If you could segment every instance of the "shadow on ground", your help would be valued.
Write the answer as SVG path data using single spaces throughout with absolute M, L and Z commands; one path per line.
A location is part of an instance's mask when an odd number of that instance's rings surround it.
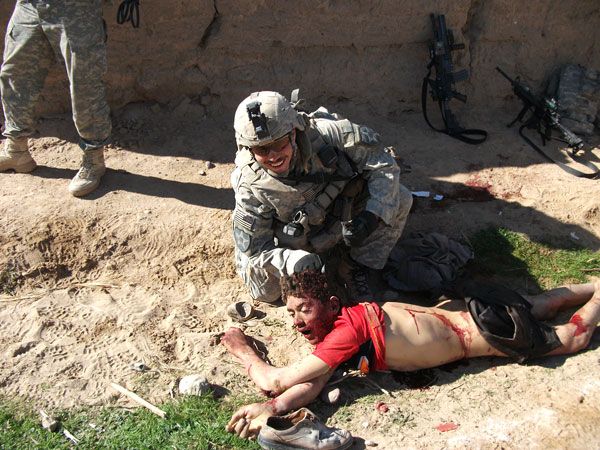
M 210 208 L 232 210 L 234 206 L 234 195 L 231 189 L 216 188 L 200 184 L 168 180 L 156 177 L 139 175 L 122 170 L 114 170 L 108 169 L 103 177 L 100 187 L 90 195 L 83 198 L 87 200 L 95 200 L 112 192 L 121 191 L 132 192 L 162 198 L 173 198 L 188 204 Z M 70 180 L 78 171 L 68 169 L 56 168 L 45 166 L 40 166 L 31 174 L 42 178 Z

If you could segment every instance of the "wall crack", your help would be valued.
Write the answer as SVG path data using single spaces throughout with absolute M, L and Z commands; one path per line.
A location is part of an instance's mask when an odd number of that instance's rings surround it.
M 213 0 L 213 8 L 214 10 L 213 17 L 209 25 L 206 27 L 198 45 L 202 49 L 206 48 L 210 39 L 211 39 L 217 34 L 220 27 L 220 21 L 221 17 L 217 7 L 217 0 Z

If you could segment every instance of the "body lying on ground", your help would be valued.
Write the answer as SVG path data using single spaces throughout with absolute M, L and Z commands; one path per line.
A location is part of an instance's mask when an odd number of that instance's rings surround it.
M 489 288 L 471 284 L 468 288 L 477 295 L 463 300 L 449 300 L 435 307 L 423 307 L 401 302 L 365 303 L 341 308 L 339 300 L 331 291 L 327 276 L 317 271 L 307 270 L 282 279 L 282 296 L 296 328 L 315 348 L 312 354 L 289 366 L 278 368 L 265 363 L 249 344 L 245 335 L 239 328 L 230 328 L 221 339 L 227 350 L 244 364 L 247 374 L 260 389 L 273 396 L 269 401 L 242 406 L 232 417 L 226 428 L 242 437 L 251 437 L 257 434 L 268 417 L 281 414 L 306 405 L 316 398 L 338 366 L 351 358 L 359 357 L 366 346 L 372 348 L 365 356 L 370 360 L 372 369 L 407 371 L 434 367 L 465 358 L 485 356 L 510 356 L 520 361 L 541 356 L 574 353 L 586 347 L 600 319 L 600 282 L 565 286 L 534 296 L 523 297 L 510 290 L 499 287 Z M 539 321 L 555 317 L 556 312 L 582 304 L 567 323 L 553 327 Z

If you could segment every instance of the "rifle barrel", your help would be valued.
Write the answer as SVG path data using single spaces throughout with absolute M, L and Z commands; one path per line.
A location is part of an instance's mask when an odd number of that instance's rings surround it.
M 510 82 L 512 83 L 510 84 L 514 84 L 514 80 L 511 79 L 500 67 L 496 66 L 496 70 Z

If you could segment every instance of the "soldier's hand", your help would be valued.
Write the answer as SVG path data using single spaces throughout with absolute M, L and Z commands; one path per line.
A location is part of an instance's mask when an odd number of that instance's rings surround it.
M 308 253 L 300 258 L 294 265 L 293 270 L 294 273 L 299 273 L 305 270 L 311 269 L 317 271 L 321 270 L 323 264 L 320 257 L 316 254 L 312 253 Z
M 368 236 L 370 236 L 377 227 L 379 223 L 379 219 L 377 215 L 365 210 L 362 212 L 351 221 L 342 222 L 342 237 L 347 246 L 353 247 L 361 245 L 365 241 Z

